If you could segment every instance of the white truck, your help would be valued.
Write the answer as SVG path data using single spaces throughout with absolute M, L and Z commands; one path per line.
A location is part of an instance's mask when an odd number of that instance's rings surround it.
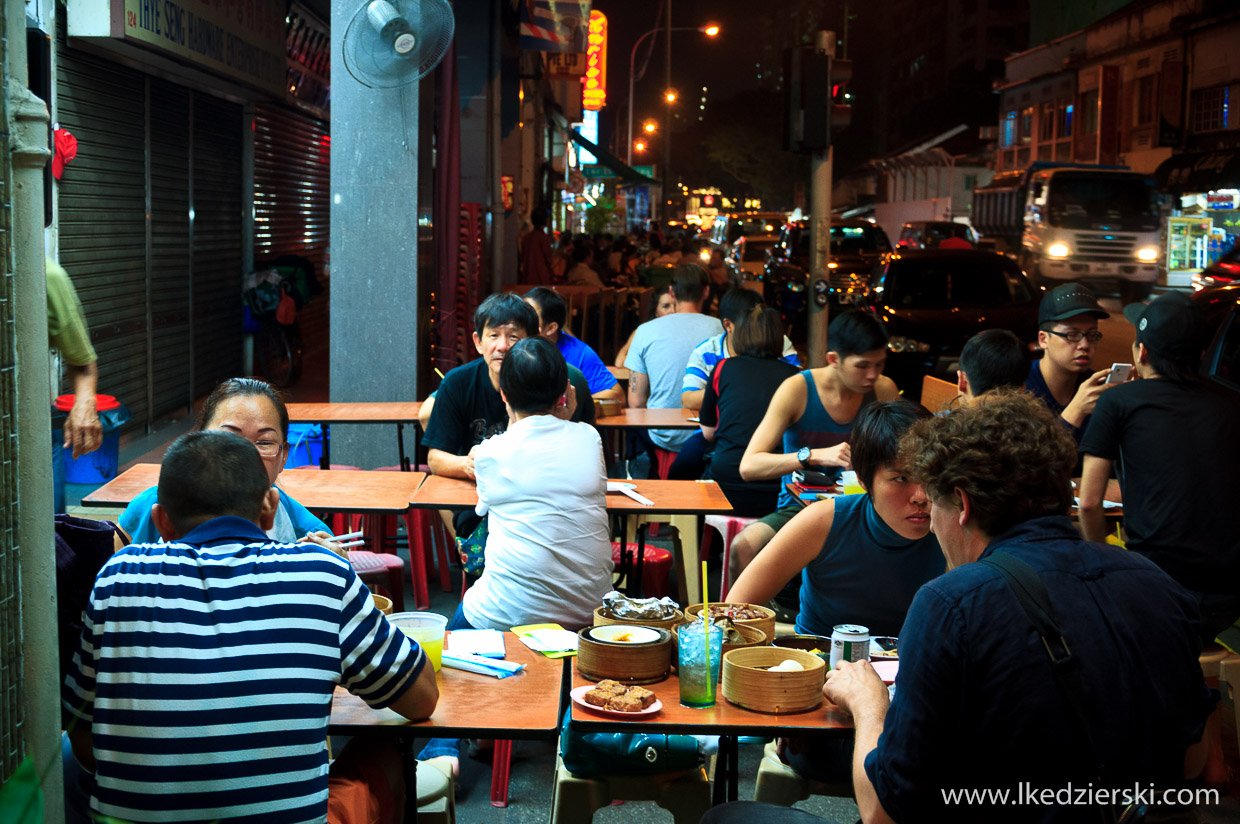
M 1165 268 L 1160 243 L 1160 201 L 1153 178 L 1121 167 L 1039 162 L 1025 168 L 996 174 L 987 186 L 974 190 L 972 223 L 982 237 L 995 240 L 996 250 L 1015 256 L 1034 284 L 1050 286 L 1065 281 L 1117 284 L 1124 303 L 1145 299 Z

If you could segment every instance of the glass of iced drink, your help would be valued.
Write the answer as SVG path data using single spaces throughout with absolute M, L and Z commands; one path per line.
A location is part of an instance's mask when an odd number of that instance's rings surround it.
M 705 624 L 699 620 L 678 627 L 678 671 L 681 704 L 688 707 L 701 708 L 713 706 L 716 702 L 720 675 L 723 635 L 723 629 L 711 625 L 709 637 L 709 656 L 704 636 Z

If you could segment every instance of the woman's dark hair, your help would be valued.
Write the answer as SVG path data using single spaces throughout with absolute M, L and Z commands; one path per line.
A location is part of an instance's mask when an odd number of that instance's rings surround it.
M 837 353 L 841 360 L 851 355 L 858 355 L 881 349 L 886 349 L 888 342 L 888 335 L 882 323 L 873 314 L 859 310 L 849 310 L 837 316 L 830 324 L 828 330 L 828 351 Z
M 199 523 L 214 517 L 233 515 L 257 522 L 264 498 L 271 486 L 264 463 L 252 443 L 236 434 L 220 430 L 191 432 L 178 438 L 168 449 L 163 457 L 156 498 L 167 513 L 174 527 L 183 535 Z
M 583 244 L 576 247 L 573 252 L 573 263 L 581 263 L 585 262 L 593 256 L 595 250 L 591 246 Z
M 560 331 L 566 331 L 564 327 L 567 315 L 566 304 L 562 297 L 556 292 L 548 287 L 540 286 L 531 289 L 525 293 L 524 299 L 535 303 L 544 325 L 556 323 Z
M 736 354 L 769 359 L 779 359 L 783 350 L 784 325 L 780 312 L 773 308 L 760 305 L 755 307 L 742 317 L 731 335 L 731 347 Z
M 896 463 L 901 439 L 918 420 L 931 417 L 931 413 L 921 405 L 903 399 L 887 402 L 879 402 L 871 404 L 861 411 L 855 421 L 850 436 L 851 462 L 859 480 L 867 490 L 872 490 L 873 477 L 882 466 Z
M 289 428 L 289 417 L 286 405 L 278 391 L 265 381 L 254 378 L 232 378 L 222 382 L 211 392 L 200 411 L 196 423 L 196 430 L 206 430 L 214 418 L 220 403 L 235 397 L 261 396 L 268 399 L 276 409 L 280 422 L 280 426 L 283 440 L 287 441 Z
M 540 337 L 530 337 L 520 341 L 506 354 L 501 365 L 499 379 L 500 387 L 513 411 L 524 414 L 545 413 L 553 408 L 564 393 L 568 380 L 567 364 L 557 346 Z M 591 403 L 591 398 L 578 398 L 578 403 Z
M 1072 502 L 1071 476 L 1078 460 L 1076 443 L 1046 405 L 1027 393 L 1010 388 L 990 391 L 966 407 L 916 423 L 900 444 L 900 464 L 923 486 L 932 501 L 960 505 L 956 489 L 967 493 L 973 518 L 984 535 L 996 537 L 1017 524 L 1039 517 L 1066 515 Z
M 474 314 L 476 333 L 481 337 L 486 327 L 497 328 L 511 324 L 520 328 L 528 335 L 537 335 L 539 330 L 538 315 L 520 296 L 510 292 L 502 292 L 489 295 L 478 307 Z
M 959 368 L 967 375 L 970 391 L 975 397 L 989 390 L 1006 386 L 1021 387 L 1029 374 L 1030 362 L 1028 348 L 1015 334 L 1005 329 L 988 329 L 973 336 L 964 344 L 959 360 Z

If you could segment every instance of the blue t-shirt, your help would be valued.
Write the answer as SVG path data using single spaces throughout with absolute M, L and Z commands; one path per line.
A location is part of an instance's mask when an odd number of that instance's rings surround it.
M 796 632 L 830 636 L 835 625 L 847 623 L 867 626 L 872 635 L 895 636 L 900 630 L 913 597 L 921 586 L 944 572 L 945 560 L 936 537 L 932 533 L 920 539 L 907 539 L 893 531 L 876 512 L 869 494 L 840 495 L 834 499 L 835 510 L 831 529 L 818 556 L 803 569 Z
M 281 502 L 272 528 L 267 534 L 270 539 L 285 543 L 295 543 L 311 532 L 323 531 L 332 534 L 330 528 L 277 486 Z M 119 520 L 119 525 L 130 537 L 130 544 L 156 543 L 163 541 L 151 518 L 151 508 L 157 502 L 158 488 L 154 486 L 143 491 L 129 503 Z
M 995 807 L 961 802 L 948 806 L 941 791 L 962 788 L 995 788 L 1016 795 L 1018 781 L 1039 790 L 1084 787 L 1097 775 L 1090 744 L 1062 697 L 1042 642 L 1001 573 L 985 564 L 969 562 L 926 584 L 916 595 L 900 634 L 900 666 L 893 697 L 877 747 L 866 756 L 865 770 L 886 813 L 897 821 L 1016 822 L 1097 822 L 1097 808 L 1056 804 Z M 1003 549 L 1033 567 L 1045 585 L 1060 628 L 1079 667 L 1085 696 L 1083 709 L 1107 767 L 1109 787 L 1180 786 L 1186 748 L 1200 738 L 1218 696 L 1203 683 L 1195 601 L 1153 563 L 1135 553 L 1083 541 L 1067 516 L 1051 516 L 1025 521 L 992 540 L 982 557 Z
M 343 686 L 375 708 L 389 707 L 414 684 L 427 661 L 418 645 L 391 627 L 348 562 L 321 546 L 272 542 L 249 520 L 225 515 L 205 522 L 175 542 L 126 546 L 102 567 L 91 593 L 81 642 L 64 687 L 64 708 L 90 725 L 98 766 L 91 804 L 95 813 L 134 822 L 241 820 L 290 824 L 325 819 L 328 795 L 326 734 L 335 686 Z
M 580 370 L 586 379 L 591 395 L 608 390 L 617 385 L 618 382 L 591 347 L 567 332 L 560 332 L 557 341 L 557 345 L 568 364 Z

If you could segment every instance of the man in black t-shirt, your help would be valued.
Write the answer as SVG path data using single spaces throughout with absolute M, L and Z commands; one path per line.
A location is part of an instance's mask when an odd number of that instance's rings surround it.
M 1134 304 L 1125 308 L 1125 316 L 1137 326 L 1133 354 L 1134 367 L 1141 379 L 1114 387 L 1100 397 L 1080 449 L 1084 454 L 1080 514 L 1082 529 L 1087 540 L 1103 541 L 1108 533 L 1101 507 L 1108 474 L 1116 462 L 1123 495 L 1127 547 L 1150 558 L 1194 595 L 1202 611 L 1201 634 L 1207 642 L 1240 616 L 1240 535 L 1228 513 L 1240 496 L 1240 478 L 1234 462 L 1240 453 L 1240 395 L 1198 376 L 1201 355 L 1207 342 L 1208 330 L 1198 307 L 1181 293 L 1169 293 L 1146 305 Z
M 509 417 L 497 383 L 504 355 L 520 340 L 538 333 L 539 325 L 537 313 L 515 293 L 498 293 L 487 297 L 475 312 L 473 341 L 480 358 L 453 369 L 445 376 L 438 390 L 422 442 L 428 450 L 428 463 L 433 474 L 475 481 L 473 448 L 491 436 L 506 431 Z M 594 409 L 586 381 L 579 369 L 569 366 L 569 376 L 573 391 L 565 399 L 572 420 L 594 423 Z M 471 510 L 456 512 L 452 518 L 456 534 L 463 539 L 471 535 L 482 520 Z

